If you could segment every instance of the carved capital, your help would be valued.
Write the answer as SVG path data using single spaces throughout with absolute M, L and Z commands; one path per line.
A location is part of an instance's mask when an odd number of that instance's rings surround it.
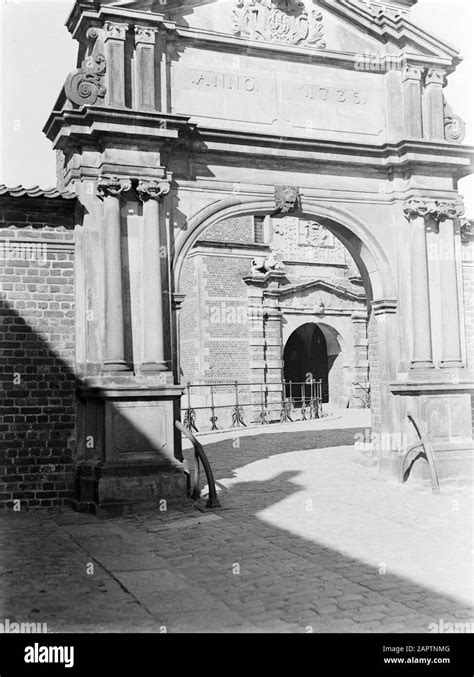
M 402 81 L 406 81 L 408 80 L 421 82 L 423 71 L 423 67 L 411 64 L 406 64 L 402 72 Z
M 155 44 L 155 36 L 158 30 L 157 28 L 152 27 L 148 27 L 136 25 L 135 28 L 135 44 Z
M 159 200 L 170 191 L 170 182 L 164 179 L 140 180 L 137 187 L 137 193 L 140 200 L 145 201 L 151 199 Z
M 131 187 L 131 181 L 128 179 L 122 179 L 116 176 L 111 177 L 100 177 L 97 186 L 97 193 L 100 198 L 111 196 L 112 197 L 119 197 L 121 193 L 128 191 Z
M 443 86 L 444 86 L 445 82 L 446 75 L 444 70 L 435 68 L 430 68 L 426 74 L 425 83 L 427 85 L 437 84 Z
M 129 24 L 106 21 L 104 25 L 105 35 L 105 40 L 112 39 L 124 41 L 126 38 L 126 34 L 129 27 Z
M 66 80 L 64 88 L 66 97 L 73 103 L 79 105 L 91 105 L 95 104 L 98 98 L 103 98 L 106 93 L 106 89 L 102 83 L 102 79 L 106 71 L 106 60 L 103 54 L 99 54 L 94 58 L 88 57 L 84 60 L 82 68 L 76 69 L 69 74 Z
M 464 206 L 460 200 L 433 200 L 421 198 L 413 198 L 408 200 L 404 204 L 403 209 L 405 217 L 409 220 L 430 217 L 439 222 L 448 219 L 453 219 L 460 218 L 464 213 Z

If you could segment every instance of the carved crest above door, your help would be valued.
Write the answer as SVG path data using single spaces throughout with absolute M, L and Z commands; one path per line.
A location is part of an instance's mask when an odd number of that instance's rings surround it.
M 303 46 L 322 49 L 326 47 L 321 13 L 310 7 L 311 3 L 294 0 L 237 0 L 233 15 L 233 32 L 236 36 L 249 39 L 296 46 Z

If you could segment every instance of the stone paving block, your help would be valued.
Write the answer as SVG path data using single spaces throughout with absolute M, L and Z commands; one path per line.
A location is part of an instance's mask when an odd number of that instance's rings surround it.
M 161 569 L 157 570 L 127 571 L 115 571 L 114 575 L 119 582 L 131 593 L 139 596 L 159 591 L 187 590 L 188 586 L 184 580 L 167 570 Z
M 189 589 L 185 591 L 179 590 L 165 590 L 158 592 L 148 592 L 139 596 L 138 599 L 149 612 L 156 618 L 161 618 L 163 614 L 178 613 L 190 611 L 213 610 L 220 612 L 226 612 L 231 611 L 225 604 L 214 597 L 199 590 L 196 591 Z

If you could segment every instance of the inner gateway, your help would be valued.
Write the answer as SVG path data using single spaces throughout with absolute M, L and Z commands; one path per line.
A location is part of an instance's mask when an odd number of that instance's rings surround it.
M 247 215 L 221 221 L 207 228 L 189 252 L 182 271 L 181 288 L 185 296 L 180 315 L 180 366 L 181 384 L 222 384 L 213 394 L 215 405 L 234 404 L 235 391 L 231 383 L 261 384 L 268 393 L 269 420 L 279 420 L 283 391 L 294 398 L 296 408 L 301 408 L 301 399 L 311 397 L 311 379 L 321 381 L 323 402 L 326 410 L 342 407 L 360 407 L 367 404 L 363 396 L 369 389 L 368 319 L 365 290 L 357 267 L 345 246 L 326 228 L 316 221 L 291 216 L 277 217 Z M 191 387 L 192 407 L 209 406 L 209 388 Z M 239 387 L 239 401 L 243 404 L 259 401 L 259 388 Z M 209 428 L 209 412 L 196 410 L 198 430 Z M 251 422 L 259 422 L 257 405 L 252 413 Z

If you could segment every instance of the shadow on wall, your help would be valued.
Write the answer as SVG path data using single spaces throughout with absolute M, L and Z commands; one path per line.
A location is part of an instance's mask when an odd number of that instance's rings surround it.
M 75 495 L 77 448 L 77 408 L 76 389 L 83 384 L 75 375 L 72 367 L 74 351 L 74 316 L 57 318 L 60 312 L 41 309 L 38 300 L 42 295 L 30 290 L 24 293 L 25 301 L 14 301 L 21 304 L 21 314 L 10 306 L 4 299 L 0 300 L 1 317 L 0 350 L 2 355 L 0 408 L 2 412 L 0 427 L 0 506 L 17 510 L 32 508 L 70 505 Z M 142 431 L 135 430 L 146 448 L 153 448 L 153 443 L 144 436 Z M 115 409 L 117 426 L 124 420 L 124 427 L 130 428 L 130 423 Z M 91 460 L 101 460 L 97 452 L 89 451 Z M 59 349 L 64 353 L 64 359 L 58 356 Z M 155 461 L 160 461 L 161 456 L 157 451 Z M 49 296 L 43 295 L 50 300 L 44 303 L 54 303 Z

